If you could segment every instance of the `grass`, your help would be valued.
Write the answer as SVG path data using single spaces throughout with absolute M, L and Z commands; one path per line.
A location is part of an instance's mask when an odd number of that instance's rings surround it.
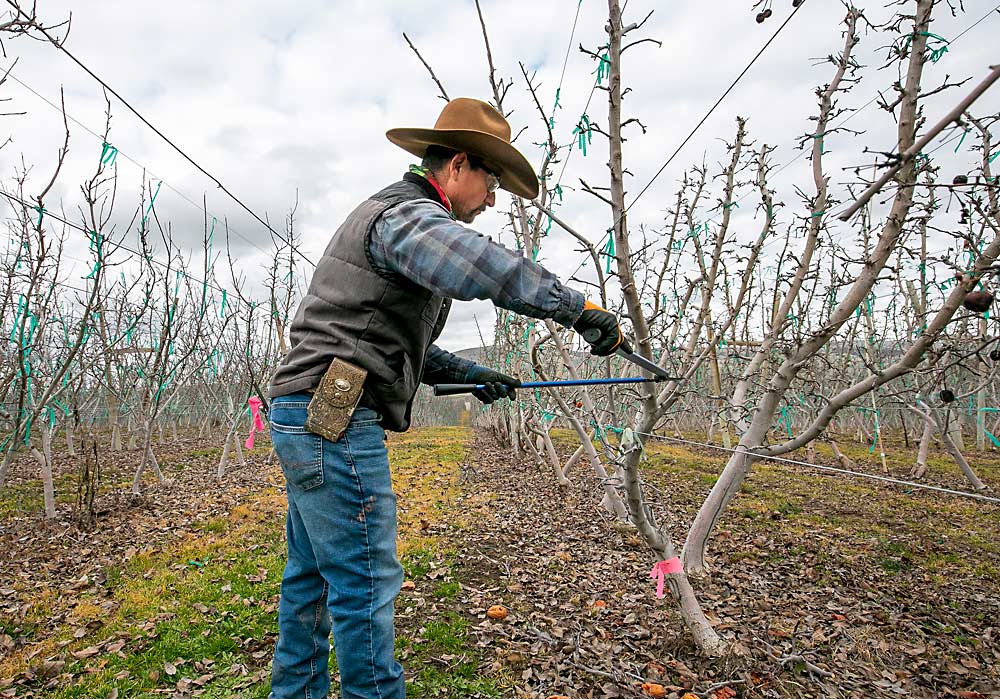
M 973 500 L 903 490 L 845 476 L 827 476 L 801 468 L 763 461 L 756 464 L 720 521 L 719 527 L 740 526 L 761 532 L 756 520 L 781 520 L 780 530 L 786 538 L 835 539 L 844 555 L 858 556 L 887 573 L 904 573 L 916 566 L 944 576 L 993 579 L 1000 570 L 997 558 L 1000 548 L 996 535 L 998 521 Z M 684 482 L 707 483 L 718 475 L 725 465 L 724 456 L 705 451 L 693 451 L 666 442 L 646 444 L 649 459 L 644 468 Z M 905 472 L 915 459 L 915 450 L 894 444 L 887 448 L 887 460 L 891 473 Z M 989 453 L 975 455 L 976 468 L 988 483 L 1000 479 L 1000 455 Z M 928 461 L 928 469 L 948 474 L 953 481 L 961 477 L 957 467 L 948 455 L 932 454 Z M 864 445 L 838 443 L 842 451 L 858 462 L 877 460 L 878 455 L 869 455 Z M 833 451 L 825 444 L 817 444 L 816 451 L 823 461 L 833 461 Z
M 0 678 L 17 676 L 27 670 L 38 676 L 28 687 L 50 699 L 69 699 L 110 696 L 116 689 L 120 697 L 157 697 L 184 689 L 204 697 L 266 698 L 269 690 L 269 666 L 277 629 L 277 604 L 284 559 L 284 496 L 274 487 L 233 509 L 228 515 L 201 522 L 194 533 L 155 552 L 135 555 L 127 564 L 107 569 L 106 587 L 113 604 L 109 610 L 107 598 L 84 594 L 77 598 L 64 623 L 51 632 L 45 625 L 56 607 L 58 593 L 53 587 L 39 591 L 19 634 L 34 627 L 35 642 L 0 660 Z M 448 509 L 457 492 L 459 467 L 466 454 L 467 430 L 450 428 L 415 430 L 390 441 L 394 485 L 399 497 L 399 550 L 406 575 L 440 603 L 455 600 L 461 589 L 455 572 L 454 556 L 432 532 L 435 523 L 454 516 Z M 412 672 L 407 694 L 414 697 L 464 696 L 476 692 L 485 697 L 503 696 L 497 680 L 481 675 L 478 651 L 467 640 L 469 622 L 453 609 L 425 619 L 427 610 L 405 592 L 396 605 L 401 617 L 411 617 L 397 626 L 399 652 Z M 216 450 L 198 450 L 204 456 Z

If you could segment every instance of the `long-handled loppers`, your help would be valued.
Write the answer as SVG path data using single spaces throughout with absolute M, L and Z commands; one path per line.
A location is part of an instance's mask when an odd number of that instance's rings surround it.
M 522 382 L 519 387 L 528 388 L 565 387 L 595 385 L 633 384 L 674 380 L 680 380 L 676 377 L 672 377 L 656 364 L 632 351 L 627 344 L 617 350 L 618 355 L 652 374 L 655 378 L 636 377 L 601 379 L 587 379 L 552 381 Z M 486 388 L 480 384 L 439 384 L 434 386 L 434 396 L 455 395 L 477 391 Z M 599 338 L 584 336 L 589 342 Z M 594 332 L 600 333 L 598 329 Z

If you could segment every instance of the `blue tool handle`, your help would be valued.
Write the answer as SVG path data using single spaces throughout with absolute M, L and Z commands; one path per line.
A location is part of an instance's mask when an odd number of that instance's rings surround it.
M 628 377 L 626 378 L 594 379 L 587 379 L 552 381 L 522 382 L 518 388 L 534 388 L 565 387 L 595 385 L 633 384 L 651 382 L 655 380 L 642 377 Z M 434 388 L 434 396 L 441 396 L 455 395 L 474 392 L 486 388 L 481 384 L 436 384 Z

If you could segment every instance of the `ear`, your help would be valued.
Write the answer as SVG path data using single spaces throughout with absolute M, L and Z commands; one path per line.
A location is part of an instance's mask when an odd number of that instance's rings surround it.
M 449 163 L 448 170 L 450 176 L 458 177 L 462 170 L 469 167 L 468 153 L 460 152 L 453 157 Z

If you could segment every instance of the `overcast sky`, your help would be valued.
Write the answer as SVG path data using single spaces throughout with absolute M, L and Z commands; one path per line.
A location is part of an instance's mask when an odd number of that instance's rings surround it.
M 460 0 L 327 1 L 323 0 L 172 2 L 38 0 L 39 13 L 51 23 L 73 15 L 67 48 L 253 209 L 278 224 L 298 196 L 298 227 L 306 253 L 316 260 L 339 223 L 361 199 L 398 178 L 413 158 L 384 139 L 386 129 L 402 126 L 431 127 L 443 104 L 432 81 L 401 35 L 406 31 L 452 96 L 491 97 L 482 38 L 474 3 Z M 655 11 L 639 35 L 660 40 L 629 49 L 623 60 L 626 117 L 639 118 L 649 131 L 630 127 L 624 153 L 630 202 L 791 11 L 791 1 L 774 2 L 772 18 L 757 25 L 750 0 L 700 2 L 632 0 L 625 11 L 626 24 Z M 830 81 L 833 67 L 817 60 L 842 49 L 843 4 L 830 0 L 809 0 L 739 85 L 630 212 L 630 226 L 660 226 L 684 168 L 705 160 L 712 169 L 725 157 L 723 139 L 732 140 L 736 115 L 746 116 L 752 140 L 778 146 L 773 162 L 780 166 L 796 157 L 799 136 L 811 132 L 817 86 Z M 259 279 L 270 256 L 268 232 L 112 98 L 112 142 L 118 149 L 118 210 L 126 221 L 138 202 L 145 167 L 147 182 L 164 181 L 156 202 L 160 218 L 172 221 L 178 240 L 200 241 L 202 214 L 196 206 L 206 194 L 210 215 L 230 221 L 233 251 L 250 280 Z M 507 103 L 514 132 L 529 127 L 516 143 L 533 164 L 540 163 L 541 124 L 518 68 L 518 60 L 536 74 L 543 106 L 552 108 L 578 7 L 577 0 L 482 0 L 499 76 L 515 78 Z M 59 199 L 70 213 L 80 204 L 79 184 L 96 166 L 103 144 L 80 124 L 100 134 L 105 106 L 100 85 L 50 45 L 21 38 L 5 41 L 4 68 L 17 59 L 12 75 L 43 97 L 56 103 L 62 86 L 71 123 L 70 154 L 49 206 Z M 22 160 L 32 168 L 27 191 L 33 194 L 50 175 L 63 137 L 60 113 L 12 79 L 0 88 L 1 111 L 27 114 L 0 118 L 12 142 L 0 151 L 0 177 L 7 188 Z M 927 101 L 927 121 L 934 123 L 1000 60 L 995 42 L 1000 33 L 1000 14 L 994 12 L 950 45 L 948 53 L 926 70 L 924 86 L 935 86 L 947 76 L 971 82 Z M 606 41 L 607 3 L 582 0 L 556 113 L 556 133 L 566 143 L 593 90 L 595 62 L 576 47 L 595 49 Z M 895 127 L 889 115 L 871 104 L 847 124 L 864 135 L 838 134 L 827 139 L 827 170 L 838 182 L 852 179 L 839 168 L 871 161 L 862 149 L 891 150 Z M 891 36 L 864 30 L 858 53 L 863 79 L 841 102 L 841 107 L 861 108 L 895 79 L 894 69 L 880 71 Z M 441 345 L 455 350 L 479 343 L 475 321 L 491 337 L 493 312 L 489 302 L 457 304 Z M 611 223 L 609 209 L 589 195 L 567 188 L 560 214 L 597 242 Z M 573 148 L 562 181 L 569 188 L 584 180 L 606 186 L 607 141 L 596 134 L 586 156 Z M 995 0 L 967 0 L 954 16 L 943 3 L 930 30 L 948 40 L 957 36 L 998 5 Z M 554 227 L 538 259 L 565 279 L 576 271 L 582 259 L 569 237 Z M 778 200 L 802 212 L 793 185 L 811 186 L 810 164 L 802 157 L 773 180 Z M 949 145 L 934 153 L 947 176 L 971 168 L 977 155 Z M 511 246 L 501 215 L 490 211 L 477 219 L 475 228 Z M 742 240 L 757 235 L 752 204 L 738 210 L 734 224 Z M 607 93 L 596 91 L 587 110 L 591 121 L 606 122 Z M 1000 87 L 995 87 L 975 108 L 980 115 L 1000 113 Z M 884 21 L 890 12 L 879 2 L 861 4 L 872 23 Z M 67 253 L 82 261 L 87 255 L 83 234 L 72 234 Z M 90 264 L 81 261 L 69 278 L 85 276 Z M 510 195 L 500 192 L 497 211 L 506 210 Z

